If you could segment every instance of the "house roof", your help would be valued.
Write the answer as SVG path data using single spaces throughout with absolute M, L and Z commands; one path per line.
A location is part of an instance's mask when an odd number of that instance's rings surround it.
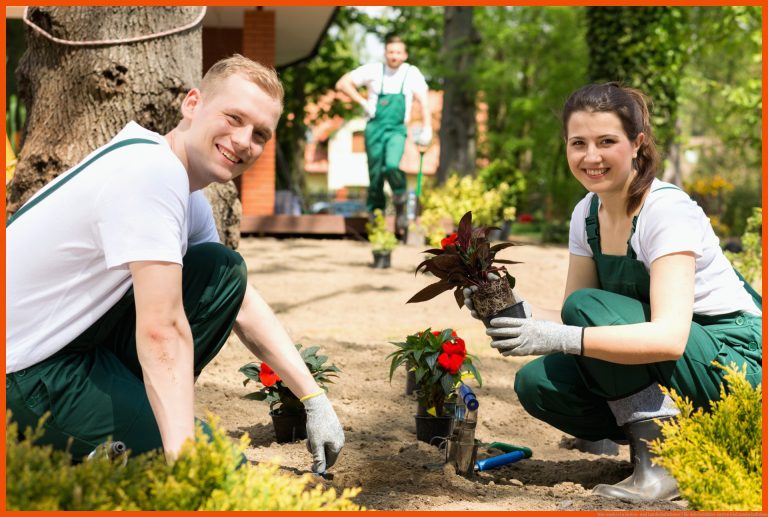
M 312 57 L 316 54 L 318 46 L 331 23 L 338 8 L 334 6 L 268 6 L 258 7 L 236 6 L 209 6 L 203 21 L 204 27 L 233 28 L 241 28 L 243 24 L 243 12 L 247 9 L 258 8 L 275 12 L 276 45 L 275 50 L 275 66 L 279 68 L 292 65 Z
M 333 6 L 266 6 L 262 7 L 242 6 L 208 6 L 203 22 L 203 27 L 230 28 L 242 28 L 243 22 L 243 12 L 247 9 L 261 8 L 265 10 L 275 12 L 276 35 L 275 60 L 275 66 L 279 68 L 291 65 L 313 57 L 338 8 Z M 6 6 L 6 18 L 22 18 L 24 6 Z

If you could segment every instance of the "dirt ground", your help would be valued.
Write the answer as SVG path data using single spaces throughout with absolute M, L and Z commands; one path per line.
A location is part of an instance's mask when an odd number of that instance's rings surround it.
M 362 487 L 355 501 L 373 510 L 685 510 L 685 501 L 651 503 L 637 505 L 591 495 L 591 489 L 598 483 L 616 483 L 631 473 L 627 446 L 622 446 L 618 456 L 596 456 L 561 446 L 567 435 L 529 416 L 520 405 L 513 391 L 514 374 L 528 358 L 504 358 L 490 347 L 482 325 L 457 307 L 452 295 L 446 293 L 428 302 L 408 305 L 404 302 L 431 280 L 413 273 L 426 247 L 402 246 L 394 251 L 390 270 L 373 269 L 370 246 L 365 242 L 346 240 L 245 238 L 238 249 L 247 261 L 250 281 L 274 309 L 294 340 L 306 346 L 317 345 L 343 372 L 328 393 L 345 430 L 347 444 L 332 471 L 334 478 L 320 482 L 340 490 L 346 487 Z M 398 371 L 390 385 L 386 355 L 395 349 L 390 343 L 425 328 L 454 328 L 467 342 L 470 352 L 479 356 L 484 386 L 475 390 L 481 404 L 476 438 L 484 442 L 498 441 L 526 446 L 534 450 L 532 458 L 481 473 L 471 480 L 460 476 L 443 464 L 443 452 L 415 439 L 415 397 L 405 395 L 405 371 Z M 310 471 L 311 459 L 304 443 L 276 444 L 266 403 L 241 399 L 253 385 L 244 388 L 238 368 L 253 358 L 233 334 L 222 352 L 198 379 L 196 411 L 201 418 L 208 410 L 221 417 L 221 423 L 234 439 L 247 432 L 252 441 L 246 457 L 255 463 L 278 457 L 285 471 L 299 475 Z M 499 257 L 524 261 L 510 268 L 517 281 L 517 291 L 536 307 L 559 308 L 568 264 L 566 247 L 527 245 L 504 250 Z

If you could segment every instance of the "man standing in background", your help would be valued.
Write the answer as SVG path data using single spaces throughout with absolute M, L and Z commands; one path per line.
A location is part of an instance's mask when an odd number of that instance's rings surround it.
M 406 124 L 409 120 L 413 96 L 417 98 L 421 107 L 424 127 L 414 140 L 417 145 L 427 147 L 432 139 L 431 116 L 428 104 L 428 87 L 423 75 L 416 66 L 406 63 L 408 56 L 405 42 L 398 35 L 390 34 L 385 37 L 385 63 L 369 63 L 361 66 L 341 77 L 336 84 L 337 90 L 346 94 L 363 107 L 368 117 L 365 133 L 365 143 L 368 163 L 369 179 L 367 209 L 370 215 L 377 209 L 385 210 L 386 201 L 383 189 L 385 178 L 392 190 L 396 217 L 395 231 L 400 239 L 404 240 L 407 227 L 405 208 L 407 197 L 407 186 L 405 174 L 398 166 L 403 155 L 407 132 Z M 357 89 L 363 86 L 367 88 L 367 100 Z

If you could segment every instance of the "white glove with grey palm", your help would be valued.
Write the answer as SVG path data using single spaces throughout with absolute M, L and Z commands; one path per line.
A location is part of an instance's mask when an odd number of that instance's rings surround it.
M 327 396 L 323 394 L 308 399 L 303 402 L 307 416 L 307 447 L 313 456 L 312 471 L 319 474 L 324 474 L 335 462 L 345 443 L 344 432 L 336 414 Z
M 498 317 L 490 321 L 492 328 L 486 329 L 486 334 L 496 339 L 490 344 L 505 356 L 545 355 L 558 352 L 577 355 L 583 355 L 583 327 L 566 325 L 544 320 Z

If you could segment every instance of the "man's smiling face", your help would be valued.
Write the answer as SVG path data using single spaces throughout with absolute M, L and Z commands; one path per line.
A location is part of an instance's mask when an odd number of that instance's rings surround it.
M 223 183 L 239 176 L 253 164 L 261 155 L 267 142 L 273 137 L 282 109 L 279 100 L 272 98 L 258 86 L 241 75 L 234 74 L 218 82 L 211 90 L 204 93 L 194 90 L 188 94 L 183 111 L 190 124 L 189 133 L 184 144 L 191 189 L 202 188 L 213 182 Z

